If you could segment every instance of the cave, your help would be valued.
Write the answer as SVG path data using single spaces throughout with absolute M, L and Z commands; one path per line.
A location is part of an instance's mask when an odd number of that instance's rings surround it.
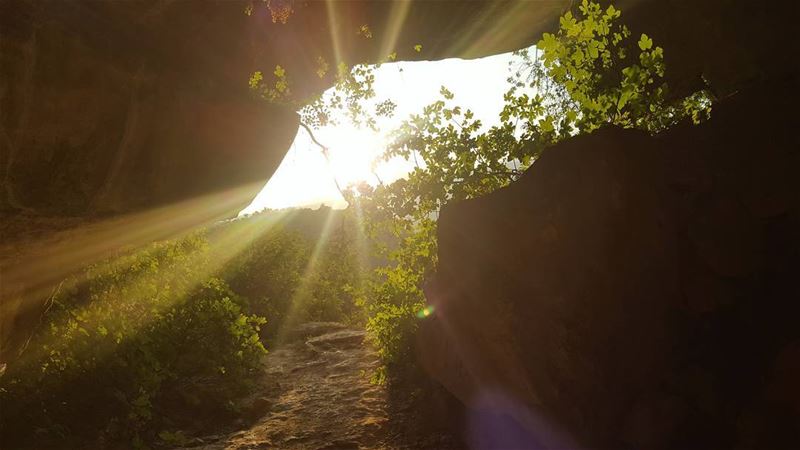
M 0 404 L 0 446 L 14 448 L 268 448 L 677 449 L 799 448 L 800 436 L 800 140 L 797 134 L 798 41 L 793 32 L 800 8 L 794 3 L 740 1 L 602 0 L 603 12 L 612 2 L 644 53 L 654 41 L 664 52 L 664 103 L 707 92 L 711 115 L 696 124 L 682 121 L 653 133 L 615 123 L 583 133 L 569 132 L 542 150 L 529 141 L 518 150 L 536 160 L 499 188 L 451 202 L 419 220 L 435 219 L 435 266 L 415 288 L 425 307 L 406 311 L 416 330 L 407 341 L 409 369 L 396 393 L 361 375 L 377 369 L 382 352 L 368 349 L 372 329 L 319 320 L 263 333 L 276 382 L 224 414 L 204 401 L 221 396 L 213 386 L 198 386 L 191 396 L 178 395 L 183 378 L 157 378 L 165 391 L 156 407 L 192 411 L 151 430 L 125 434 L 125 418 L 156 397 L 131 394 L 120 402 L 132 411 L 114 423 L 64 412 L 68 426 L 22 402 Z M 329 158 L 298 105 L 280 101 L 288 86 L 260 82 L 290 74 L 292 96 L 310 99 L 338 85 L 338 63 L 356 67 L 379 63 L 484 58 L 528 48 L 564 27 L 585 2 L 561 0 L 323 1 L 281 0 L 204 1 L 137 0 L 132 2 L 7 0 L 0 5 L 0 394 L 18 382 L 42 389 L 53 404 L 65 388 L 13 377 L 27 369 L 26 360 L 64 296 L 89 303 L 123 286 L 112 283 L 101 289 L 67 281 L 95 274 L 109 256 L 145 249 L 147 265 L 167 264 L 174 255 L 161 242 L 185 239 L 183 246 L 194 248 L 197 230 L 209 230 L 211 268 L 225 274 L 248 250 L 261 229 L 290 229 L 300 237 L 286 240 L 302 256 L 269 274 L 279 280 L 290 265 L 300 280 L 313 265 L 348 271 L 316 244 L 334 231 L 356 230 L 346 211 L 356 209 L 359 196 L 347 197 L 348 209 L 254 216 L 257 197 L 304 131 Z M 197 295 L 223 295 L 239 326 L 269 329 L 271 309 L 253 311 L 267 316 L 266 326 L 244 313 L 246 306 L 283 291 L 251 274 L 205 283 Z M 329 432 L 304 430 L 284 417 L 317 394 L 341 406 L 315 414 Z M 337 391 L 287 389 L 290 382 L 320 383 L 337 378 L 358 387 L 356 399 Z M 341 429 L 336 416 L 372 410 L 366 399 L 388 405 L 381 414 Z M 195 292 L 196 286 L 170 279 L 154 291 Z M 351 367 L 352 373 L 303 374 L 311 367 Z M 281 350 L 283 342 L 316 356 L 312 361 Z M 275 435 L 256 435 L 266 410 Z M 77 375 L 69 382 L 90 393 L 93 385 Z M 386 256 L 363 260 L 368 267 L 384 265 Z M 337 315 L 362 315 L 339 304 Z M 315 304 L 316 317 L 327 317 L 326 306 Z M 84 395 L 81 408 L 93 408 L 92 395 Z M 408 236 L 401 233 L 387 241 L 396 245 Z M 502 168 L 523 160 L 515 155 Z M 186 269 L 185 276 L 209 277 Z

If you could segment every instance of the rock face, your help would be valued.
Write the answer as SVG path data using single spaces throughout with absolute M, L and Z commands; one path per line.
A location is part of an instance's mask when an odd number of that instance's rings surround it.
M 246 25 L 245 16 L 224 8 L 198 8 L 209 14 L 222 14 L 202 24 L 196 12 L 184 7 L 187 19 L 180 20 L 179 11 L 160 11 L 155 3 L 139 8 L 98 3 L 34 2 L 4 2 L 2 48 L 3 83 L 0 92 L 0 123 L 3 133 L 3 189 L 0 206 L 9 211 L 20 210 L 52 215 L 80 215 L 141 210 L 252 183 L 252 197 L 278 165 L 295 134 L 298 119 L 291 110 L 269 106 L 247 95 L 245 55 L 235 37 L 206 48 L 205 56 L 185 40 L 195 33 L 223 36 L 221 25 Z M 236 80 L 215 65 L 243 71 Z M 158 36 L 167 29 L 173 33 Z M 227 44 L 231 50 L 220 53 Z
M 656 138 L 633 131 L 607 129 L 566 141 L 548 150 L 518 182 L 485 197 L 452 205 L 443 211 L 439 223 L 439 270 L 426 293 L 437 314 L 421 326 L 419 355 L 428 372 L 474 411 L 470 432 L 483 445 L 496 437 L 497 429 L 486 425 L 485 410 L 507 414 L 522 431 L 513 445 L 540 443 L 545 449 L 577 444 L 592 448 L 740 448 L 747 447 L 792 448 L 800 442 L 796 389 L 785 383 L 789 373 L 797 374 L 798 315 L 800 306 L 800 184 L 800 146 L 791 111 L 792 100 L 782 95 L 797 90 L 795 82 L 750 90 L 717 105 L 710 121 L 700 126 L 678 128 Z

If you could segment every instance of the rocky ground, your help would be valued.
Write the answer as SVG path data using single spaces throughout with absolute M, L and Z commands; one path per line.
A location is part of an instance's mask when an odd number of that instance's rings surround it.
M 430 411 L 420 412 L 419 405 L 431 404 L 420 398 L 421 392 L 406 389 L 399 395 L 387 386 L 371 383 L 370 378 L 379 364 L 376 353 L 364 340 L 364 332 L 333 323 L 312 323 L 303 325 L 289 334 L 284 343 L 271 351 L 266 359 L 261 389 L 245 402 L 245 417 L 237 431 L 195 438 L 181 448 L 220 449 L 354 449 L 453 449 L 461 447 L 453 438 L 430 422 Z

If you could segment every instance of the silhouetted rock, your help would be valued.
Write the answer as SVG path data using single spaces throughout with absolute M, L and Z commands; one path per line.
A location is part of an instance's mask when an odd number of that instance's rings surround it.
M 430 374 L 468 406 L 469 434 L 481 442 L 499 434 L 507 436 L 509 420 L 515 422 L 513 446 L 532 442 L 551 447 L 582 445 L 591 448 L 792 448 L 800 443 L 800 417 L 795 400 L 796 344 L 800 331 L 794 318 L 800 317 L 800 201 L 800 178 L 785 175 L 800 172 L 800 161 L 791 98 L 782 94 L 798 89 L 794 82 L 752 89 L 716 105 L 710 122 L 694 127 L 682 126 L 656 137 L 614 128 L 567 140 L 547 150 L 520 180 L 492 194 L 446 207 L 439 220 L 439 268 L 426 293 L 436 313 L 422 324 L 418 348 L 420 360 Z M 486 413 L 509 417 L 502 426 L 486 419 Z

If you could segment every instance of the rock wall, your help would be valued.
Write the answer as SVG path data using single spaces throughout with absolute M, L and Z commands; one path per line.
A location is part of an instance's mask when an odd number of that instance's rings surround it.
M 3 136 L 2 180 L 3 188 L 0 204 L 7 212 L 24 211 L 52 215 L 81 215 L 142 210 L 253 182 L 264 182 L 277 167 L 295 134 L 298 119 L 291 110 L 269 106 L 247 95 L 247 59 L 236 39 L 229 38 L 206 49 L 207 55 L 185 41 L 194 33 L 207 33 L 223 39 L 224 25 L 245 27 L 247 16 L 230 8 L 202 8 L 206 14 L 224 14 L 206 22 L 186 4 L 181 7 L 188 19 L 175 15 L 181 10 L 163 11 L 155 2 L 136 11 L 132 3 L 68 2 L 4 2 L 0 65 L 3 69 L 0 97 L 0 126 Z M 242 71 L 236 79 L 218 69 L 227 65 Z M 251 188 L 254 196 L 260 186 Z
M 439 220 L 439 270 L 425 293 L 437 314 L 421 325 L 419 356 L 428 372 L 469 407 L 468 434 L 484 448 L 540 444 L 545 448 L 579 447 L 594 448 L 795 448 L 800 442 L 800 405 L 795 380 L 800 379 L 800 329 L 795 322 L 800 313 L 800 179 L 800 146 L 793 109 L 798 83 L 794 80 L 742 92 L 716 105 L 710 121 L 699 126 L 682 126 L 655 138 L 635 131 L 611 128 L 568 140 L 548 150 L 518 182 L 485 197 L 447 206 Z M 518 433 L 510 435 L 487 417 L 506 416 Z

